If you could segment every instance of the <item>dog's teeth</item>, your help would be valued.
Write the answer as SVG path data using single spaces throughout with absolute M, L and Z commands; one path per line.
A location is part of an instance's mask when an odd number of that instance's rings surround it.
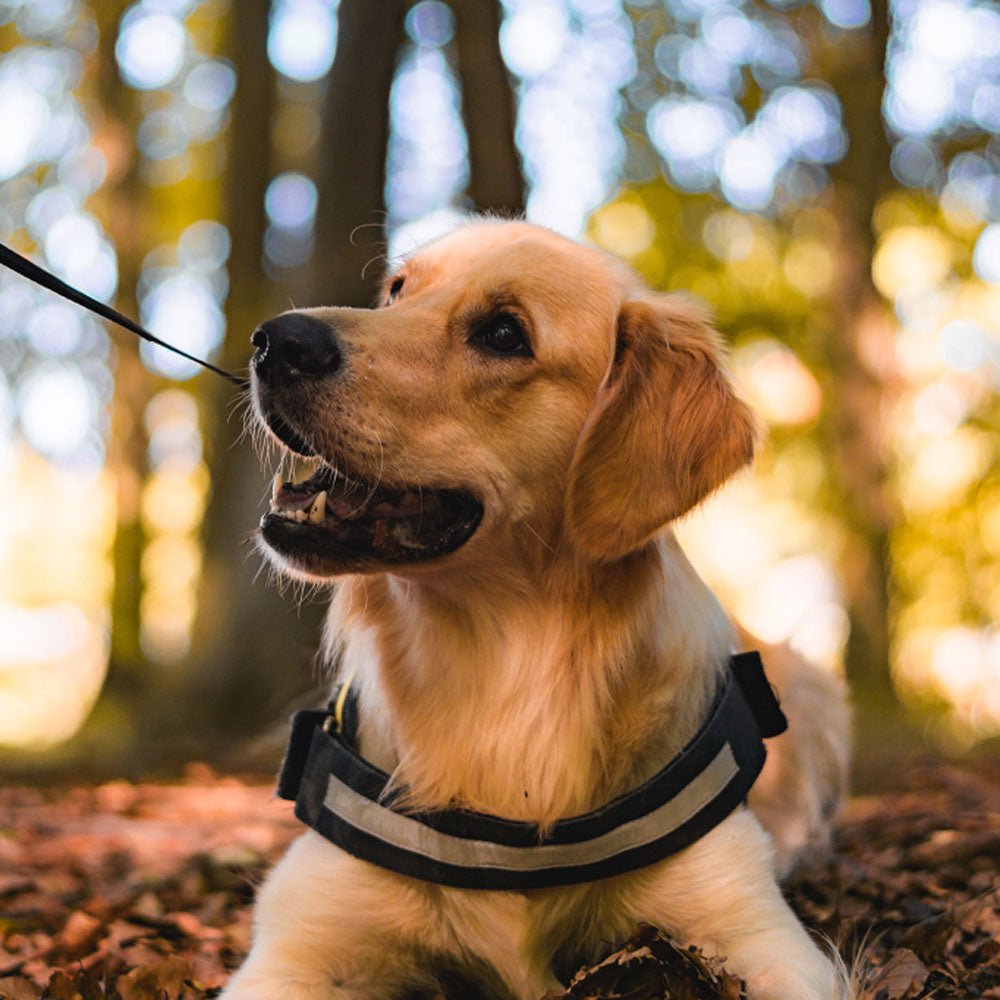
M 284 479 L 280 474 L 276 474 L 273 481 L 271 498 L 272 504 L 276 506 L 279 494 L 284 484 Z
M 324 520 L 326 511 L 327 497 L 327 492 L 323 491 L 315 497 L 308 514 L 310 522 L 318 524 Z

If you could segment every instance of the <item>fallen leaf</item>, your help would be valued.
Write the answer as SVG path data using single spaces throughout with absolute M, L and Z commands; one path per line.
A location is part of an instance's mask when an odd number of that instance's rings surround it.
M 39 1000 L 42 991 L 30 981 L 21 977 L 6 977 L 0 979 L 0 1000 Z
M 136 968 L 117 980 L 116 989 L 124 1000 L 176 1000 L 180 995 L 185 982 L 193 975 L 191 962 L 176 956 L 172 956 L 154 965 Z
M 951 914 L 943 914 L 937 917 L 922 922 L 906 931 L 901 940 L 901 944 L 910 949 L 925 963 L 939 963 L 944 957 L 949 941 L 957 929 Z
M 61 970 L 52 975 L 43 995 L 46 1000 L 85 1000 L 77 989 L 74 979 Z
M 914 952 L 906 948 L 900 948 L 893 952 L 875 978 L 863 991 L 860 1000 L 876 1000 L 880 997 L 899 998 L 913 996 L 912 991 L 921 989 L 927 980 L 929 973 L 927 968 Z
M 94 941 L 101 932 L 104 926 L 100 920 L 82 911 L 76 910 L 71 913 L 58 937 L 59 944 L 72 951 L 77 950 Z

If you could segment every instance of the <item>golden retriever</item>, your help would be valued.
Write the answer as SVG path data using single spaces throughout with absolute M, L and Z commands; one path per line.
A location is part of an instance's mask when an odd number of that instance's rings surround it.
M 303 483 L 276 482 L 271 511 L 262 519 L 261 546 L 281 571 L 308 581 L 338 584 L 327 622 L 326 649 L 358 692 L 363 756 L 393 776 L 415 808 L 466 808 L 549 827 L 556 821 L 594 809 L 646 780 L 696 733 L 725 672 L 735 634 L 721 607 L 680 550 L 669 525 L 752 460 L 755 421 L 722 368 L 719 338 L 687 300 L 651 293 L 626 267 L 605 254 L 523 222 L 474 221 L 419 250 L 387 277 L 378 309 L 318 308 L 285 313 L 255 331 L 253 402 L 260 421 L 290 450 L 317 460 L 316 472 Z M 786 654 L 776 677 L 790 721 L 749 800 L 689 848 L 638 871 L 584 884 L 519 892 L 455 889 L 403 877 L 350 855 L 310 830 L 297 840 L 258 893 L 253 950 L 224 993 L 226 1000 L 391 998 L 432 981 L 437 964 L 464 967 L 477 986 L 466 994 L 535 1000 L 559 985 L 553 969 L 593 957 L 643 920 L 720 957 L 747 982 L 752 1000 L 832 1000 L 847 993 L 834 961 L 810 938 L 782 897 L 777 881 L 809 845 L 823 840 L 843 788 L 847 751 L 847 713 L 839 684 Z

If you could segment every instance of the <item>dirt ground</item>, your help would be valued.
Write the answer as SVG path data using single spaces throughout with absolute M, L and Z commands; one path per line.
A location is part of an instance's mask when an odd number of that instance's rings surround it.
M 215 996 L 249 945 L 253 889 L 299 828 L 287 804 L 273 798 L 268 780 L 217 776 L 203 767 L 191 767 L 183 783 L 110 785 L 43 790 L 13 786 L 0 791 L 0 992 L 1 1000 L 171 1000 Z M 965 1000 L 1000 997 L 1000 783 L 997 772 L 926 762 L 903 773 L 893 794 L 853 799 L 840 825 L 833 858 L 800 874 L 787 888 L 788 898 L 810 928 L 829 937 L 858 968 L 861 1000 Z M 563 996 L 599 1000 L 739 1000 L 742 985 L 717 964 L 679 948 L 649 927 L 642 929 L 598 967 L 581 971 Z M 443 987 L 438 997 L 468 996 Z

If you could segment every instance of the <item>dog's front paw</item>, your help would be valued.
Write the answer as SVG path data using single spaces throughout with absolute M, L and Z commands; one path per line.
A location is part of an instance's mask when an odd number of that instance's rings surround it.
M 811 963 L 808 968 L 786 965 L 770 967 L 750 977 L 748 981 L 748 990 L 751 1000 L 855 1000 L 856 996 L 848 975 L 841 963 L 834 963 L 824 960 L 823 964 Z
M 221 994 L 219 1000 L 304 1000 L 356 1000 L 355 994 L 344 992 L 336 988 L 328 981 L 297 981 L 293 976 L 283 975 L 260 976 L 248 975 L 241 971 L 232 978 Z

